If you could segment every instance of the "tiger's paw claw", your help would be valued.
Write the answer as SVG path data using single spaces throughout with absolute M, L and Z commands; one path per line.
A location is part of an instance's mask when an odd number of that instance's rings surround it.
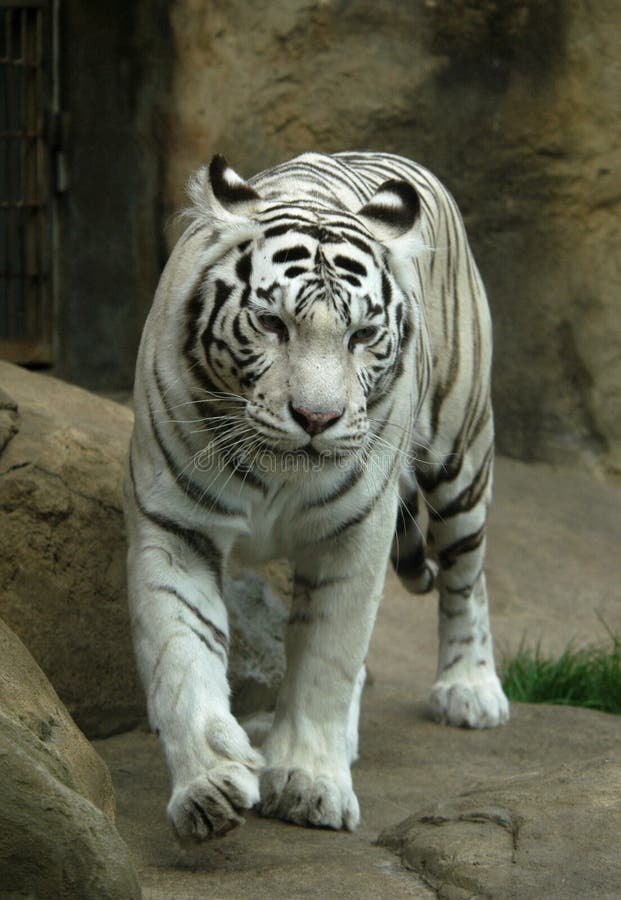
M 360 822 L 360 814 L 358 801 L 350 786 L 339 784 L 335 778 L 321 774 L 315 777 L 303 769 L 272 768 L 264 771 L 260 778 L 261 808 L 262 815 L 278 818 L 300 825 L 353 831 Z

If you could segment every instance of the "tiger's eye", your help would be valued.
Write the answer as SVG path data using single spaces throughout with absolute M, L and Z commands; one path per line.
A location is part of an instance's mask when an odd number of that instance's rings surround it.
M 257 316 L 260 325 L 266 332 L 275 334 L 280 337 L 286 337 L 288 333 L 287 327 L 281 318 L 276 315 L 267 313 L 263 313 Z
M 374 326 L 367 326 L 356 331 L 350 336 L 349 343 L 349 349 L 352 350 L 356 345 L 369 342 L 371 340 L 377 335 L 378 328 Z

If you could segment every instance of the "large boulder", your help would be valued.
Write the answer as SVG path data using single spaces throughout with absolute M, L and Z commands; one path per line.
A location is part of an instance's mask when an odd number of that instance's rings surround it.
M 137 723 L 143 715 L 144 702 L 133 662 L 125 589 L 125 554 L 121 491 L 123 464 L 133 420 L 129 409 L 52 378 L 32 373 L 0 362 L 0 382 L 3 392 L 4 437 L 0 441 L 0 494 L 0 614 L 21 637 L 50 680 L 80 727 L 88 734 L 109 733 Z
M 81 728 L 90 736 L 110 734 L 133 726 L 145 717 L 144 698 L 135 667 L 126 598 L 125 541 L 122 501 L 123 468 L 133 421 L 131 409 L 62 382 L 0 361 L 0 614 L 25 642 Z M 229 674 L 235 705 L 245 714 L 272 706 L 284 666 L 283 629 L 287 609 L 277 595 L 258 578 L 243 574 L 230 584 L 232 648 Z
M 479 787 L 428 808 L 382 834 L 378 842 L 398 851 L 405 865 L 421 875 L 447 900 L 467 900 L 473 896 L 522 900 L 539 897 L 561 900 L 572 898 L 616 896 L 621 882 L 621 861 L 618 848 L 618 837 L 621 826 L 621 765 L 611 758 L 601 758 L 549 771 L 537 771 L 508 778 L 491 779 Z
M 140 897 L 140 888 L 127 848 L 114 827 L 114 796 L 108 769 L 76 726 L 45 676 L 15 634 L 0 620 L 0 848 L 1 892 L 3 897 L 34 896 L 43 900 L 72 900 L 77 897 L 87 900 L 129 900 Z

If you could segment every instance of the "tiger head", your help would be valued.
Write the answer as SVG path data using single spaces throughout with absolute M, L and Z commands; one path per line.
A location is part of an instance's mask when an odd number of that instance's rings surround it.
M 359 453 L 373 428 L 373 409 L 386 397 L 401 374 L 413 331 L 418 328 L 418 302 L 413 294 L 415 261 L 421 250 L 418 225 L 420 202 L 414 187 L 403 181 L 387 181 L 357 213 L 308 198 L 261 195 L 217 156 L 208 168 L 200 171 L 190 186 L 195 216 L 209 223 L 211 235 L 191 302 L 199 313 L 190 347 L 194 366 L 202 371 L 213 395 L 240 397 L 248 445 L 281 455 L 302 452 L 336 458 Z

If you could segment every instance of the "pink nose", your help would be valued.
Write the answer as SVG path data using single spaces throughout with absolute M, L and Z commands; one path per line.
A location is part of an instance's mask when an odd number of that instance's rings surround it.
M 295 406 L 290 404 L 290 412 L 294 420 L 310 435 L 315 435 L 324 431 L 338 420 L 342 415 L 344 410 L 338 411 L 311 410 L 307 408 Z

